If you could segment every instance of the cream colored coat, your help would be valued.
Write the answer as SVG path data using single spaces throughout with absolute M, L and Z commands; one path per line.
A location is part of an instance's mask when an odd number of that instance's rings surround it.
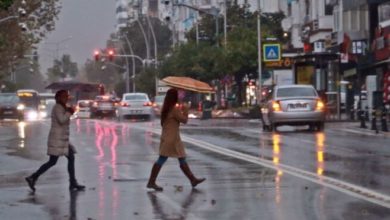
M 65 108 L 61 104 L 56 103 L 53 107 L 51 117 L 51 126 L 48 139 L 48 147 L 47 154 L 54 156 L 67 156 L 69 152 L 69 147 L 72 147 L 73 152 L 76 152 L 73 146 L 69 142 L 69 129 L 71 113 L 67 112 Z
M 188 119 L 188 108 L 186 107 L 182 110 L 178 107 L 174 107 L 168 114 L 162 127 L 162 132 L 160 146 L 160 154 L 161 156 L 181 158 L 186 156 L 185 149 L 180 137 L 180 130 L 179 132 L 180 123 L 187 123 Z

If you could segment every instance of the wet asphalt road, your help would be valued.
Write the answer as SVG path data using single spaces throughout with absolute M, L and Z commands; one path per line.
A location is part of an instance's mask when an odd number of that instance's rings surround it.
M 325 132 L 309 132 L 302 128 L 281 127 L 277 133 L 265 133 L 261 131 L 259 122 L 248 120 L 211 120 L 203 121 L 194 119 L 182 128 L 182 137 L 186 142 L 189 164 L 196 176 L 208 179 L 194 190 L 181 172 L 175 159 L 171 159 L 164 165 L 157 182 L 164 187 L 164 192 L 151 192 L 145 188 L 151 167 L 158 155 L 160 126 L 158 121 L 150 122 L 98 120 L 73 120 L 71 127 L 71 141 L 77 146 L 76 165 L 78 181 L 88 187 L 85 192 L 69 193 L 65 158 L 61 158 L 57 164 L 38 180 L 36 194 L 31 194 L 23 179 L 48 159 L 46 155 L 46 143 L 50 121 L 23 122 L 0 122 L 0 219 L 243 219 L 311 220 L 320 219 L 390 219 L 390 160 L 390 135 L 374 135 L 354 128 L 359 125 L 348 123 L 328 123 Z

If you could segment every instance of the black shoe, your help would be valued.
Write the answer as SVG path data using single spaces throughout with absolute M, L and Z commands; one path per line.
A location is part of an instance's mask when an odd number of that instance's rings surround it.
M 27 182 L 30 188 L 34 193 L 35 191 L 35 179 L 31 177 L 26 177 L 25 179 Z
M 75 184 L 73 184 L 69 186 L 69 190 L 72 191 L 83 191 L 85 190 L 85 186 L 83 185 Z

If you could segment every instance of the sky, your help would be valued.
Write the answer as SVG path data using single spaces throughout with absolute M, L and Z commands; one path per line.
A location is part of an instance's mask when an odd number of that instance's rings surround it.
M 46 73 L 47 68 L 51 67 L 57 54 L 59 58 L 64 54 L 70 54 L 72 61 L 77 62 L 80 70 L 87 59 L 92 59 L 93 50 L 99 48 L 104 48 L 109 35 L 115 31 L 115 0 L 61 0 L 62 8 L 55 26 L 55 30 L 47 34 L 46 38 L 39 43 L 38 50 L 40 56 L 39 60 L 41 67 L 41 72 Z

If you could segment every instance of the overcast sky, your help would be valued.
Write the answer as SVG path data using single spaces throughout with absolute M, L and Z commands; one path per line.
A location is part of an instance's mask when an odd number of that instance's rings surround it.
M 54 31 L 48 34 L 46 38 L 39 44 L 40 63 L 42 73 L 46 73 L 47 68 L 52 66 L 54 57 L 55 58 L 57 49 L 58 47 L 58 56 L 62 58 L 62 54 L 70 54 L 73 61 L 77 62 L 80 69 L 87 59 L 92 57 L 93 50 L 97 48 L 103 48 L 110 34 L 115 31 L 115 0 L 62 0 L 62 7 L 59 18 L 56 22 L 56 26 Z

